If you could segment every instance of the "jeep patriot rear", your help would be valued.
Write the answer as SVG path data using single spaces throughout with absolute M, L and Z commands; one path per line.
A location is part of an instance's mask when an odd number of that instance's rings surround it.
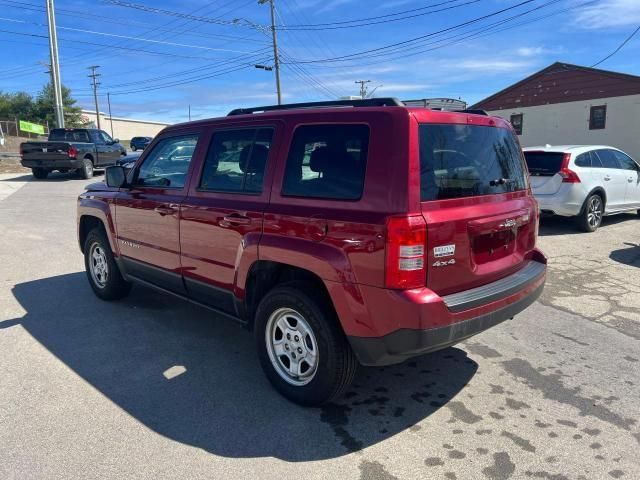
M 166 128 L 152 142 L 130 171 L 110 166 L 104 184 L 93 184 L 78 199 L 79 244 L 84 253 L 88 280 L 97 296 L 107 301 L 125 297 L 134 281 L 206 306 L 253 329 L 261 365 L 274 387 L 289 399 L 308 406 L 329 402 L 343 393 L 353 379 L 357 364 L 388 365 L 452 345 L 514 316 L 536 300 L 545 282 L 546 258 L 536 247 L 538 212 L 528 184 L 526 166 L 514 132 L 505 120 L 480 114 L 408 108 L 396 99 L 371 100 L 283 106 L 234 111 L 228 117 L 180 124 Z

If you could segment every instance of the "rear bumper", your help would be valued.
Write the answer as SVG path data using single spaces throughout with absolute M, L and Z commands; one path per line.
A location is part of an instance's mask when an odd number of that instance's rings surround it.
M 47 160 L 37 160 L 21 159 L 21 165 L 26 168 L 42 168 L 50 170 L 65 169 L 77 169 L 82 167 L 82 159 L 61 158 L 63 159 Z
M 372 322 L 389 322 L 387 315 L 393 316 L 397 327 L 380 335 L 363 336 L 347 334 L 349 342 L 362 365 L 380 366 L 399 363 L 409 358 L 448 347 L 513 317 L 533 303 L 543 291 L 546 275 L 546 265 L 544 257 L 540 254 L 540 261 L 531 260 L 519 271 L 498 281 L 470 290 L 442 297 L 427 289 L 385 295 L 382 299 L 386 306 L 370 298 L 374 304 L 369 310 Z M 377 298 L 383 297 L 379 291 Z
M 416 330 L 406 329 L 398 330 L 383 337 L 349 337 L 349 341 L 362 365 L 381 366 L 399 363 L 409 358 L 446 348 L 512 318 L 530 305 L 539 297 L 543 290 L 545 284 L 541 284 L 534 291 L 517 301 L 503 308 L 466 320 L 455 323 L 445 327 L 423 330 Z
M 580 214 L 584 202 L 586 198 L 587 192 L 585 191 L 582 183 L 569 184 L 565 182 L 555 194 L 539 194 L 534 191 L 534 196 L 539 206 L 539 209 L 545 213 L 550 213 L 562 216 L 576 216 Z

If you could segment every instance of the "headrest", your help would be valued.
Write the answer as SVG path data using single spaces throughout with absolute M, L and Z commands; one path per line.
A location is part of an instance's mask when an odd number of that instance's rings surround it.
M 239 163 L 240 170 L 244 173 L 262 173 L 264 172 L 269 153 L 269 149 L 265 146 L 261 144 L 246 145 L 241 151 Z M 250 153 L 251 157 L 249 158 Z
M 312 171 L 318 173 L 323 172 L 327 170 L 330 164 L 332 156 L 331 151 L 329 147 L 323 146 L 325 147 L 316 147 L 311 153 L 310 158 L 310 162 L 309 166 Z

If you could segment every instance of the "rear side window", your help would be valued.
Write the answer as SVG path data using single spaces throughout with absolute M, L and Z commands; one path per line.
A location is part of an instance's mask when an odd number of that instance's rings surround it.
M 591 153 L 598 156 L 603 168 L 616 169 L 620 169 L 620 166 L 612 150 L 605 149 L 601 149 Z
M 578 155 L 575 160 L 575 165 L 581 167 L 590 167 L 592 166 L 591 161 L 591 156 L 590 152 L 585 152 L 585 153 Z
M 560 170 L 564 154 L 559 152 L 524 152 L 525 157 L 529 172 L 533 176 L 553 176 Z
M 427 124 L 419 126 L 420 148 L 420 157 L 421 197 L 422 201 L 494 194 L 527 189 L 527 182 L 521 152 L 512 132 L 508 129 L 492 127 L 448 124 L 442 125 Z
M 346 200 L 356 200 L 360 198 L 363 191 L 369 140 L 369 127 L 365 125 L 340 125 L 333 124 L 329 125 L 299 126 L 295 131 L 288 155 L 282 192 L 286 196 L 294 196 Z
M 199 187 L 201 190 L 227 192 L 250 193 L 262 193 L 264 175 L 273 136 L 273 128 L 248 128 L 250 129 L 230 130 L 222 131 L 215 133 L 208 151 Z

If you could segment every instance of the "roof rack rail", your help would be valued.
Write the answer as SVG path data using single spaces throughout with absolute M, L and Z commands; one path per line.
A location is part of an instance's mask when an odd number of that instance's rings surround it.
M 455 112 L 460 113 L 476 114 L 477 115 L 489 116 L 489 115 L 485 110 L 477 109 L 466 109 L 462 110 L 455 110 Z
M 240 108 L 232 110 L 227 116 L 257 113 L 271 111 L 296 109 L 319 108 L 344 107 L 368 107 L 391 106 L 405 106 L 402 102 L 396 98 L 378 98 L 347 100 L 341 100 L 317 102 L 299 103 L 263 106 L 248 108 Z

